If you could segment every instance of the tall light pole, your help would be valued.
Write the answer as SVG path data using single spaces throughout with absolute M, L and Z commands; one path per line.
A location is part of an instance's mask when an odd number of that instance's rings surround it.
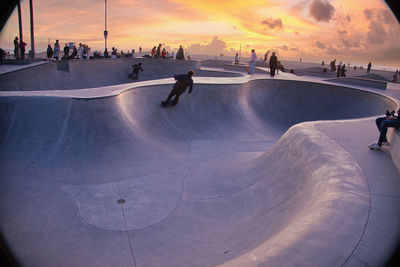
M 33 58 L 35 57 L 35 53 L 34 36 L 34 32 L 33 15 L 33 0 L 29 0 L 30 6 L 30 20 L 31 36 L 31 57 Z
M 104 32 L 105 44 L 105 49 L 104 51 L 108 50 L 107 49 L 107 38 L 108 34 L 107 27 L 107 0 L 105 0 L 105 28 Z
M 21 8 L 21 5 L 19 0 L 17 5 L 18 9 L 18 13 L 19 29 L 19 38 L 20 44 L 23 40 L 22 24 Z

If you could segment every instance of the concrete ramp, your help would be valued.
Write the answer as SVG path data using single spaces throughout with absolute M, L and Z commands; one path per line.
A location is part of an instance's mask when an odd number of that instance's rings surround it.
M 97 98 L 2 96 L 0 100 L 0 218 L 0 231 L 11 252 L 22 266 L 208 266 L 338 266 L 346 263 L 359 243 L 368 220 L 370 203 L 368 184 L 358 162 L 340 145 L 315 127 L 315 122 L 296 124 L 307 121 L 360 118 L 379 114 L 386 108 L 396 108 L 396 102 L 384 96 L 359 90 L 318 83 L 280 80 L 257 80 L 235 84 L 202 84 L 200 78 L 191 95 L 183 94 L 177 106 L 164 108 L 159 103 L 172 90 L 170 85 L 149 85 L 132 89 L 111 97 Z
M 176 74 L 185 73 L 189 70 L 199 68 L 200 64 L 196 61 L 165 59 L 141 58 L 120 58 L 118 59 L 75 60 L 63 60 L 29 67 L 16 71 L 5 73 L 0 75 L 0 91 L 26 91 L 59 90 L 67 90 L 91 88 L 143 81 L 165 78 L 169 78 Z M 128 74 L 132 72 L 132 64 L 142 63 L 143 71 L 139 71 L 139 79 L 135 80 L 128 78 Z

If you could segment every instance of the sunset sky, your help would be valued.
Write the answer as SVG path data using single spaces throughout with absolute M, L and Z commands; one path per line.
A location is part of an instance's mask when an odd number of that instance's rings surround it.
M 322 60 L 329 61 L 335 58 L 344 62 L 363 63 L 370 61 L 382 65 L 400 67 L 400 25 L 383 0 L 274 0 L 234 0 L 230 1 L 216 0 L 108 0 L 108 49 L 113 46 L 126 51 L 141 46 L 147 51 L 160 42 L 171 51 L 182 45 L 189 54 L 232 55 L 241 48 L 242 56 L 247 56 L 253 47 L 260 57 L 269 49 L 276 49 L 281 59 L 297 60 L 301 58 L 315 61 Z M 71 0 L 67 1 L 47 0 L 34 1 L 34 18 L 36 51 L 45 51 L 49 40 L 53 46 L 55 39 L 60 39 L 61 44 L 72 41 L 86 43 L 94 50 L 104 50 L 104 0 Z M 0 34 L 0 47 L 12 50 L 14 37 L 18 35 L 18 18 L 16 9 Z M 30 46 L 29 1 L 22 1 L 24 41 Z

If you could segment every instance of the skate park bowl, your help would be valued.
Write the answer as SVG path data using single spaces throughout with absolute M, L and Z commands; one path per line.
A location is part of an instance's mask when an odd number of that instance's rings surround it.
M 343 143 L 356 144 L 353 133 L 373 125 L 373 117 L 380 115 L 385 108 L 397 109 L 396 100 L 377 93 L 332 84 L 285 79 L 268 79 L 261 75 L 231 77 L 223 73 L 221 77 L 196 77 L 192 94 L 183 94 L 177 106 L 163 108 L 159 103 L 169 94 L 173 80 L 169 79 L 155 84 L 151 79 L 142 83 L 134 83 L 79 90 L 74 85 L 63 86 L 56 91 L 3 91 L 0 95 L 0 174 L 0 230 L 5 244 L 20 266 L 298 266 L 355 266 L 363 260 L 374 266 L 383 265 L 393 250 L 399 233 L 396 219 L 383 221 L 392 224 L 389 230 L 395 239 L 376 238 L 387 234 L 367 230 L 371 222 L 382 221 L 373 208 L 375 201 L 367 167 Z M 361 255 L 370 253 L 369 246 L 373 248 L 372 262 Z M 177 67 L 170 72 L 186 69 L 186 65 Z M 386 157 L 364 151 L 371 157 Z M 400 187 L 393 183 L 389 186 L 395 191 Z M 40 90 L 46 86 L 38 81 Z M 108 88 L 112 92 L 102 95 Z

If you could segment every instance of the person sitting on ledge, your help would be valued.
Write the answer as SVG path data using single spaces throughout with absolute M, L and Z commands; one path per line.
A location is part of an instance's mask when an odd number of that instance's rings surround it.
M 384 117 L 380 117 L 376 119 L 376 124 L 380 133 L 379 139 L 377 143 L 372 144 L 368 146 L 371 150 L 380 150 L 382 145 L 386 146 L 390 146 L 389 145 L 386 134 L 387 134 L 387 128 L 390 127 L 400 127 L 400 118 L 399 116 L 400 108 L 396 117 L 394 111 L 390 112 L 389 110 L 386 110 L 386 116 Z

